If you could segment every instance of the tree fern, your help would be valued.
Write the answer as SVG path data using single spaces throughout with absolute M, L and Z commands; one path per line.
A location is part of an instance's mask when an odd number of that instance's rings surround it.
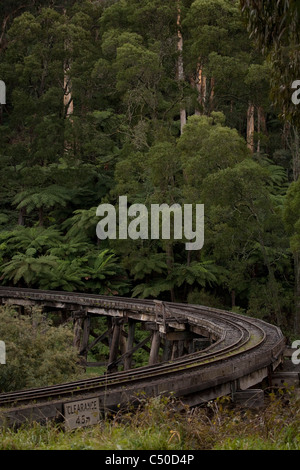
M 120 265 L 116 255 L 107 249 L 102 251 L 95 257 L 97 258 L 91 260 L 91 278 L 88 285 L 92 287 L 93 290 L 100 294 L 107 294 L 118 295 L 127 293 L 129 289 L 129 283 L 125 272 Z
M 13 200 L 13 204 L 17 206 L 17 210 L 25 207 L 28 213 L 32 212 L 35 208 L 43 208 L 47 209 L 51 208 L 55 206 L 66 206 L 67 202 L 71 200 L 73 195 L 71 190 L 62 186 L 56 185 L 55 184 L 44 188 L 37 187 L 28 189 L 21 192 L 16 195 Z
M 93 251 L 94 247 L 92 244 L 87 241 L 78 235 L 75 239 L 71 238 L 64 237 L 59 244 L 53 246 L 49 249 L 49 253 L 62 259 L 71 260 L 75 257 L 81 257 Z
M 96 207 L 93 207 L 89 209 L 78 210 L 74 211 L 73 216 L 66 220 L 62 225 L 63 229 L 67 229 L 67 235 L 69 238 L 78 236 L 78 234 L 86 234 L 95 236 L 96 232 L 96 226 L 99 221 L 99 217 L 96 216 Z
M 8 239 L 7 243 L 17 251 L 21 251 L 25 250 L 29 248 L 34 248 L 40 253 L 46 254 L 46 251 L 53 247 L 55 247 L 61 243 L 63 239 L 62 235 L 60 231 L 52 227 L 48 228 L 40 227 L 26 227 L 20 226 L 11 232 L 11 236 Z
M 125 260 L 125 265 L 130 265 L 130 271 L 136 281 L 137 280 L 144 279 L 146 276 L 154 274 L 167 274 L 167 268 L 166 257 L 165 253 L 153 253 L 149 252 L 143 252 L 139 251 L 131 254 L 130 259 Z
M 217 285 L 219 284 L 218 275 L 218 269 L 212 262 L 208 261 L 201 262 L 193 261 L 189 266 L 181 264 L 176 263 L 172 271 L 169 275 L 167 279 L 173 283 L 177 287 L 181 287 L 185 282 L 189 285 L 199 285 L 203 287 L 214 284 Z
M 49 271 L 57 265 L 57 258 L 51 255 L 45 256 L 44 255 L 37 258 L 33 257 L 31 253 L 17 253 L 9 262 L 4 264 L 1 268 L 2 274 L 2 279 L 7 280 L 11 280 L 15 285 L 21 280 L 27 287 L 38 286 L 42 278 L 49 279 Z
M 88 260 L 80 258 L 78 259 L 73 259 L 72 261 L 62 260 L 58 260 L 49 270 L 49 276 L 39 279 L 39 287 L 42 289 L 61 289 L 67 291 L 74 291 L 78 289 L 85 289 L 86 285 L 86 280 L 90 275 L 90 269 L 86 265 Z
M 170 290 L 172 286 L 172 282 L 168 280 L 159 278 L 161 279 L 153 280 L 149 281 L 151 282 L 138 284 L 132 291 L 132 297 L 138 297 L 143 299 L 146 298 L 153 297 L 151 298 L 156 298 L 163 292 L 170 291 Z

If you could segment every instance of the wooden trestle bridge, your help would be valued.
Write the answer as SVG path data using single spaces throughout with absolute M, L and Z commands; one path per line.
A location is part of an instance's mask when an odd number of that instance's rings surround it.
M 76 293 L 0 287 L 0 298 L 2 303 L 27 308 L 38 306 L 45 312 L 59 311 L 74 322 L 74 340 L 82 359 L 87 365 L 87 353 L 99 342 L 109 345 L 109 357 L 106 367 L 107 372 L 101 376 L 84 380 L 39 388 L 0 394 L 0 418 L 13 425 L 28 419 L 40 421 L 47 419 L 60 419 L 64 417 L 67 404 L 75 401 L 92 399 L 100 411 L 115 409 L 119 406 L 134 402 L 141 392 L 148 396 L 171 393 L 187 404 L 194 406 L 224 395 L 232 395 L 249 390 L 266 380 L 271 380 L 272 374 L 282 361 L 285 347 L 285 338 L 279 328 L 260 320 L 217 309 L 196 305 Z M 132 368 L 132 356 L 140 348 L 144 348 L 149 354 L 148 366 Z M 106 330 L 99 335 L 91 327 L 91 318 L 107 317 Z M 148 333 L 143 341 L 135 340 L 135 326 L 139 322 Z

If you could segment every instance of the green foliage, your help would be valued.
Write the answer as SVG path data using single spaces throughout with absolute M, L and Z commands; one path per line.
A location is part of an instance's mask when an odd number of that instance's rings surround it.
M 288 190 L 285 202 L 284 213 L 284 219 L 286 227 L 291 238 L 290 237 L 291 250 L 294 252 L 298 252 L 300 249 L 300 237 L 299 233 L 300 223 L 300 180 L 296 181 L 298 182 L 293 182 L 290 186 Z
M 43 255 L 36 258 L 34 257 L 35 251 L 34 249 L 30 249 L 23 253 L 14 255 L 11 261 L 2 266 L 3 277 L 9 280 L 12 280 L 14 284 L 17 284 L 20 279 L 23 279 L 25 284 L 27 287 L 35 285 L 40 282 L 43 282 L 43 278 L 48 276 L 49 271 L 56 265 L 57 258 L 50 255 Z
M 175 285 L 179 287 L 186 283 L 189 285 L 199 284 L 197 285 L 203 286 L 215 284 L 218 284 L 217 271 L 219 270 L 209 262 L 204 262 L 200 263 L 194 260 L 189 266 L 184 266 L 180 264 L 176 265 L 175 263 L 170 279 Z
M 1 392 L 50 385 L 74 379 L 82 373 L 81 369 L 77 363 L 77 354 L 72 345 L 73 337 L 72 330 L 67 326 L 54 327 L 48 320 L 37 311 L 33 310 L 31 315 L 20 315 L 15 311 L 8 308 L 1 308 L 0 323 L 0 335 L 6 346 L 7 363 L 0 370 L 0 388 Z
M 189 119 L 184 132 L 178 141 L 178 147 L 187 184 L 185 190 L 188 191 L 188 196 L 190 201 L 202 199 L 202 186 L 204 178 L 210 175 L 216 175 L 218 170 L 230 168 L 242 160 L 248 155 L 244 140 L 238 134 L 236 130 L 228 128 L 220 123 L 224 120 L 224 116 L 213 113 L 211 117 L 203 116 L 194 116 Z
M 164 0 L 130 0 L 114 2 L 66 1 L 14 2 L 0 6 L 0 78 L 7 83 L 7 105 L 0 109 L 0 276 L 3 284 L 47 289 L 82 290 L 88 292 L 183 301 L 192 298 L 211 302 L 269 319 L 284 327 L 291 322 L 293 314 L 292 297 L 295 281 L 292 256 L 299 250 L 299 215 L 296 183 L 290 185 L 292 172 L 297 166 L 297 139 L 289 148 L 284 144 L 287 128 L 280 123 L 270 99 L 270 81 L 275 83 L 281 73 L 284 78 L 282 97 L 288 91 L 286 79 L 298 63 L 298 16 L 294 1 L 274 2 L 242 2 L 252 32 L 268 51 L 271 61 L 259 54 L 250 41 L 238 0 Z M 143 203 L 149 209 L 152 204 L 205 204 L 205 234 L 203 250 L 186 252 L 183 240 L 98 240 L 96 234 L 96 207 L 102 203 L 116 204 L 120 195 L 127 195 L 128 204 Z M 254 154 L 246 148 L 248 103 L 254 105 Z M 178 38 L 179 28 L 183 39 L 183 76 L 179 83 Z M 181 135 L 180 111 L 184 108 L 188 121 Z
M 162 396 L 150 399 L 140 394 L 137 398 L 139 405 L 136 409 L 120 409 L 117 413 L 107 416 L 101 421 L 101 425 L 66 432 L 59 425 L 49 422 L 45 425 L 35 424 L 24 426 L 17 430 L 3 429 L 0 438 L 0 450 L 117 450 L 150 450 L 183 451 L 181 465 L 187 465 L 187 451 L 212 450 L 299 450 L 299 401 L 292 397 L 288 406 L 284 405 L 284 400 L 270 396 L 266 407 L 258 412 L 254 410 L 241 410 L 232 407 L 229 396 L 209 402 L 206 407 L 190 409 L 185 407 L 174 398 Z
M 62 242 L 62 236 L 60 232 L 53 227 L 46 228 L 40 227 L 28 227 L 20 226 L 11 232 L 5 234 L 6 240 L 7 238 L 7 243 L 11 250 L 24 251 L 31 249 L 31 253 L 42 253 L 50 247 L 55 247 Z
M 69 232 L 65 236 L 58 230 L 53 227 L 46 228 L 42 227 L 19 227 L 11 232 L 2 232 L 2 239 L 6 241 L 0 246 L 4 259 L 12 258 L 1 266 L 2 279 L 6 283 L 10 281 L 15 285 L 20 285 L 24 283 L 26 287 L 34 287 L 44 289 L 52 289 L 69 291 L 80 290 L 89 290 L 103 294 L 122 294 L 128 291 L 128 283 L 126 274 L 119 265 L 116 256 L 107 249 L 98 250 L 82 233 L 75 238 L 71 237 Z M 18 254 L 12 254 L 16 248 Z
M 300 188 L 297 178 L 299 153 L 297 108 L 291 102 L 291 84 L 299 71 L 299 2 L 295 0 L 270 1 L 234 0 L 133 0 L 100 2 L 82 1 L 13 1 L 0 3 L 0 78 L 7 83 L 7 105 L 0 108 L 0 276 L 3 284 L 17 286 L 174 300 L 229 309 L 262 318 L 290 331 L 295 309 L 294 295 L 300 247 Z M 259 415 L 233 413 L 221 401 L 211 402 L 207 415 L 202 408 L 193 413 L 179 414 L 173 401 L 162 397 L 149 402 L 139 397 L 141 405 L 138 412 L 119 413 L 94 431 L 77 431 L 70 437 L 56 429 L 35 427 L 15 435 L 7 430 L 0 438 L 1 448 L 14 448 L 197 449 L 299 448 L 299 407 L 284 407 L 274 401 Z M 45 319 L 34 313 L 26 317 L 1 309 L 0 338 L 7 342 L 8 364 L 0 368 L 0 386 L 3 390 L 47 384 L 69 380 L 69 371 L 78 373 L 67 328 L 53 328 Z M 205 238 L 202 251 L 186 252 L 183 240 L 98 240 L 96 236 L 96 208 L 101 202 L 115 205 L 120 195 L 127 195 L 129 204 L 205 204 Z M 254 107 L 254 154 L 247 149 L 247 112 L 250 102 Z M 178 29 L 183 37 L 183 78 L 179 83 Z M 100 360 L 107 357 L 107 347 L 98 345 L 91 352 Z M 294 144 L 287 141 L 288 121 L 294 125 Z M 180 112 L 184 107 L 188 122 L 180 134 Z M 137 366 L 144 363 L 144 353 L 140 349 L 133 358 Z M 239 6 L 240 2 L 248 25 L 251 41 Z M 266 55 L 261 56 L 253 45 L 252 39 Z M 138 341 L 145 337 L 146 331 L 137 331 Z M 277 117 L 278 111 L 286 121 L 282 125 Z
M 95 257 L 90 257 L 90 266 L 91 264 L 90 275 L 91 279 L 90 283 L 93 290 L 94 291 L 100 294 L 107 295 L 119 295 L 128 292 L 129 285 L 128 280 L 126 275 L 120 266 L 117 257 L 107 249 L 95 254 Z
M 44 208 L 48 209 L 54 207 L 55 205 L 64 206 L 66 205 L 68 201 L 72 199 L 72 194 L 64 188 L 56 185 L 51 186 L 46 188 L 40 188 L 40 191 L 36 188 L 32 188 L 24 191 L 17 194 L 13 200 L 13 204 L 19 209 L 26 207 L 27 212 L 30 213 L 33 209 L 38 208 Z
M 172 286 L 172 283 L 167 280 L 157 279 L 155 280 L 151 280 L 146 283 L 141 283 L 139 284 L 133 289 L 132 294 L 133 297 L 138 297 L 143 299 L 146 298 L 157 298 L 162 293 L 170 290 Z
M 279 1 L 271 0 L 267 2 L 257 2 L 253 0 L 241 0 L 241 4 L 248 26 L 251 36 L 263 52 L 269 55 L 270 62 L 272 66 L 271 80 L 272 84 L 274 101 L 282 111 L 283 118 L 290 120 L 297 126 L 300 124 L 297 107 L 292 104 L 291 97 L 292 94 L 291 87 L 292 82 L 298 78 L 300 62 L 299 41 L 300 6 L 298 0 L 281 0 Z

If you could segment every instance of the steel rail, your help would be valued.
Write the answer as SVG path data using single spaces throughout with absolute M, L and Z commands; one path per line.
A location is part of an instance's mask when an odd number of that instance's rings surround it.
M 188 366 L 195 367 L 199 366 L 199 360 L 203 354 L 202 350 L 201 353 L 193 353 L 173 361 L 174 362 L 167 361 L 158 365 L 140 367 L 129 371 L 108 374 L 104 376 L 56 385 L 21 391 L 0 394 L 0 405 L 4 403 L 14 402 L 25 399 L 36 399 L 42 396 L 51 394 L 52 396 L 58 394 L 67 393 L 70 391 L 81 391 L 91 387 L 95 387 L 107 386 L 108 381 L 110 385 L 123 383 L 133 379 L 134 380 L 156 376 L 172 372 L 175 370 L 179 370 L 179 366 L 184 367 Z M 241 337 L 231 345 L 216 352 L 204 354 L 206 364 L 210 358 L 215 361 L 229 351 L 233 351 L 248 343 L 249 338 L 249 334 L 244 338 L 245 334 L 240 327 Z M 230 326 L 229 321 L 227 326 Z
M 257 363 L 254 368 L 249 366 L 249 373 L 258 368 L 269 366 L 282 354 L 285 342 L 281 331 L 276 327 L 257 319 L 251 318 L 225 311 L 201 306 L 166 302 L 167 315 L 166 322 L 171 318 L 179 322 L 184 320 L 191 326 L 201 326 L 217 336 L 217 341 L 205 350 L 186 355 L 174 360 L 121 372 L 106 374 L 104 376 L 56 385 L 0 394 L 0 406 L 12 406 L 28 404 L 34 400 L 39 402 L 95 392 L 101 393 L 116 390 L 142 386 L 155 383 L 159 380 L 166 381 L 171 377 L 178 377 L 178 381 L 186 374 L 199 374 L 213 366 L 222 377 L 222 364 L 232 364 L 232 369 L 243 359 L 253 357 Z M 31 289 L 4 288 L 0 286 L 0 298 L 21 298 L 31 300 L 47 301 L 56 300 L 79 305 L 104 307 L 110 309 L 130 310 L 135 313 L 146 312 L 152 319 L 156 318 L 155 301 L 83 294 L 46 291 L 39 291 Z M 221 379 L 226 383 L 226 375 Z M 240 374 L 246 374 L 244 368 Z

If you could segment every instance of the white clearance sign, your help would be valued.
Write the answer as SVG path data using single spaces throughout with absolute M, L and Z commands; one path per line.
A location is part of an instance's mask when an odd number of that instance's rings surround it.
M 93 425 L 97 424 L 100 418 L 99 403 L 98 398 L 91 398 L 70 402 L 64 404 L 64 411 L 65 425 L 67 429 L 71 429 Z

